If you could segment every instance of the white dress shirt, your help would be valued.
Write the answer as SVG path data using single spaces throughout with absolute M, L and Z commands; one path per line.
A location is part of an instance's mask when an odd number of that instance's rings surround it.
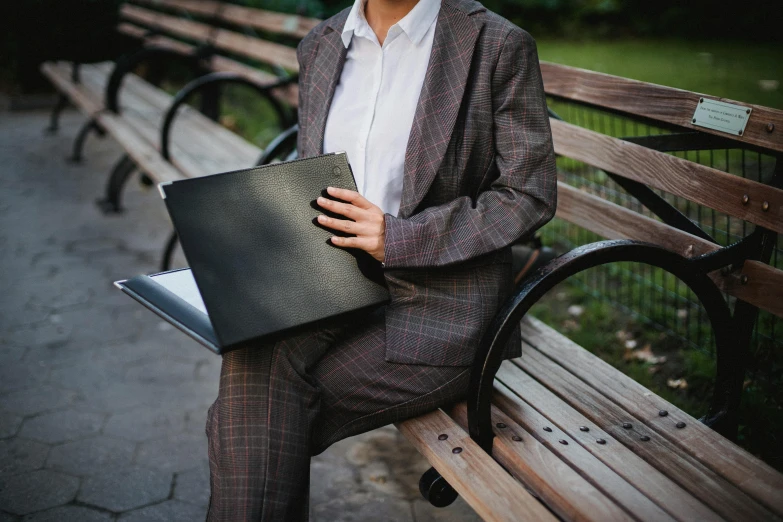
M 408 140 L 431 52 L 440 0 L 420 0 L 408 14 L 390 28 L 382 46 L 366 20 L 364 13 L 364 0 L 356 0 L 346 20 L 341 39 L 348 50 L 345 64 L 330 107 L 324 135 L 324 152 L 346 151 L 359 192 L 385 212 L 396 216 L 399 210 L 402 192 L 405 155 Z

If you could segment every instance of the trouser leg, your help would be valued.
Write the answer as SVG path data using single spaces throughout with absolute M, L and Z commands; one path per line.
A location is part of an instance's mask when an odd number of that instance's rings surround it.
M 310 453 L 309 448 L 310 430 L 318 413 L 319 391 L 307 377 L 306 371 L 333 342 L 333 330 L 321 330 L 286 339 L 271 346 L 261 346 L 237 350 L 224 355 L 218 398 L 210 409 L 207 427 L 209 447 L 211 498 L 207 520 L 226 522 L 252 521 L 307 520 Z

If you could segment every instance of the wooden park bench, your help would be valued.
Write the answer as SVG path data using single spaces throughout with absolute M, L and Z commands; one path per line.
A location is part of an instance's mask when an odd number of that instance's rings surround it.
M 753 112 L 743 133 L 734 135 L 693 125 L 695 107 L 712 97 L 544 62 L 542 68 L 559 168 L 557 218 L 607 239 L 580 246 L 560 256 L 524 280 L 494 320 L 478 351 L 467 402 L 397 425 L 434 467 L 419 482 L 423 495 L 436 505 L 447 505 L 459 493 L 485 520 L 737 520 L 777 520 L 783 518 L 783 475 L 734 444 L 748 350 L 759 309 L 783 318 L 783 270 L 769 264 L 783 228 L 783 111 L 741 103 Z M 524 315 L 553 286 L 592 267 L 621 262 L 646 263 L 675 275 L 695 293 L 711 322 L 715 338 L 717 371 L 710 411 L 698 421 L 540 321 Z M 752 152 L 768 159 L 757 180 L 748 179 L 672 155 L 676 151 L 710 151 L 730 149 Z M 646 208 L 642 214 L 601 197 L 603 187 L 565 183 L 575 165 L 588 172 L 602 172 Z M 712 209 L 724 223 L 727 216 L 739 220 L 741 240 L 723 247 L 705 230 Z M 655 126 L 655 132 L 621 138 L 612 135 L 611 117 Z M 513 328 L 522 319 L 522 357 L 501 363 L 500 354 Z M 575 111 L 575 122 L 565 122 L 550 108 L 587 107 L 598 115 Z M 610 129 L 603 134 L 585 127 L 590 125 Z M 612 133 L 628 132 L 629 124 Z
M 110 173 L 105 197 L 98 201 L 104 212 L 120 212 L 122 188 L 135 171 L 140 170 L 151 183 L 251 167 L 270 158 L 262 149 L 216 123 L 220 113 L 220 89 L 228 85 L 244 85 L 266 101 L 274 118 L 267 125 L 283 130 L 294 124 L 298 93 L 296 82 L 298 68 L 295 47 L 266 40 L 262 36 L 271 35 L 294 43 L 311 29 L 319 20 L 200 0 L 137 0 L 123 5 L 118 32 L 136 39 L 138 47 L 113 63 L 82 64 L 61 62 L 42 64 L 42 71 L 62 95 L 52 115 L 51 130 L 57 130 L 59 114 L 69 102 L 87 116 L 87 121 L 75 139 L 72 160 L 80 161 L 87 136 L 93 131 L 110 134 L 126 152 Z M 174 64 L 190 71 L 194 80 L 174 96 L 157 86 L 165 70 Z M 266 151 L 284 156 L 295 145 L 289 132 Z M 168 267 L 177 236 L 172 236 L 165 247 L 163 266 Z M 133 73 L 140 67 L 147 67 L 148 81 Z M 200 110 L 193 110 L 187 103 L 201 97 Z M 225 29 L 232 24 L 240 25 L 238 30 Z M 260 30 L 261 36 L 247 32 Z
M 783 518 L 783 476 L 730 441 L 734 438 L 748 347 L 758 310 L 783 318 L 783 271 L 770 262 L 783 226 L 783 112 L 741 103 L 753 111 L 742 135 L 730 135 L 693 125 L 694 110 L 706 96 L 543 62 L 545 89 L 551 100 L 553 134 L 560 174 L 557 217 L 608 240 L 575 247 L 525 279 L 495 319 L 478 351 L 467 402 L 397 424 L 400 430 L 434 466 L 419 482 L 423 494 L 433 505 L 446 506 L 459 494 L 486 520 L 774 520 Z M 202 112 L 179 106 L 193 94 L 220 84 L 221 76 L 254 84 L 261 95 L 281 102 L 280 127 L 287 107 L 295 107 L 295 59 L 292 48 L 226 28 L 233 24 L 300 38 L 316 21 L 198 0 L 138 0 L 123 7 L 120 31 L 137 37 L 145 46 L 116 64 L 45 64 L 42 69 L 60 91 L 91 119 L 85 127 L 109 132 L 128 153 L 111 177 L 108 208 L 119 208 L 119 188 L 136 166 L 156 182 L 250 166 L 271 156 L 285 157 L 292 149 L 296 130 L 285 133 L 264 152 L 216 123 L 215 97 L 202 104 Z M 704 419 L 696 420 L 526 313 L 555 284 L 594 266 L 627 262 L 647 263 L 678 276 L 699 298 L 714 330 L 717 371 L 712 405 Z M 197 74 L 213 73 L 196 80 L 174 97 L 130 72 L 146 54 L 196 63 Z M 748 179 L 675 155 L 679 151 L 730 150 L 748 151 L 771 159 L 775 166 L 758 179 Z M 639 203 L 632 209 L 610 201 L 596 184 L 575 185 L 571 177 L 575 168 L 602 173 Z M 742 222 L 742 239 L 735 243 L 713 233 L 698 219 L 702 210 Z M 501 349 L 514 326 L 522 320 L 523 356 L 500 364 Z M 656 128 L 642 133 L 613 128 L 612 118 Z M 287 71 L 278 75 L 256 69 L 255 62 L 282 66 Z M 186 139 L 178 140 L 170 131 L 173 113 Z M 587 119 L 566 109 L 571 105 L 596 111 Z

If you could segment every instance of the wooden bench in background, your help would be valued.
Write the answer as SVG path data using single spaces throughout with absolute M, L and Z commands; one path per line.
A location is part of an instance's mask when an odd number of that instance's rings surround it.
M 772 520 L 783 518 L 783 476 L 732 443 L 744 372 L 743 363 L 758 308 L 783 317 L 783 271 L 770 265 L 770 255 L 783 225 L 783 165 L 778 158 L 773 171 L 762 180 L 748 180 L 668 154 L 680 150 L 744 149 L 779 158 L 783 152 L 783 113 L 755 105 L 744 136 L 729 136 L 693 126 L 690 119 L 701 95 L 543 62 L 544 86 L 555 110 L 565 102 L 656 125 L 662 132 L 647 136 L 613 136 L 564 121 L 552 113 L 552 129 L 561 175 L 557 216 L 609 240 L 573 249 L 525 280 L 496 319 L 478 352 L 468 402 L 397 425 L 434 466 L 420 481 L 422 492 L 434 505 L 448 505 L 457 491 L 486 520 Z M 128 73 L 147 53 L 168 59 L 178 56 L 198 61 L 200 73 L 217 72 L 252 81 L 289 108 L 295 106 L 295 87 L 285 81 L 297 72 L 293 47 L 264 41 L 224 27 L 234 25 L 301 38 L 317 21 L 197 0 L 138 0 L 123 7 L 120 31 L 138 38 L 145 46 L 122 62 L 124 83 L 118 111 L 104 94 L 111 82 L 113 65 L 46 64 L 43 70 L 64 94 L 127 150 L 126 169 L 136 165 L 156 181 L 252 166 L 262 151 L 217 124 L 215 102 L 202 103 L 202 111 L 180 108 L 177 125 L 187 139 L 180 141 L 163 131 L 171 107 L 211 81 L 201 77 L 174 98 L 150 83 Z M 556 283 L 591 266 L 625 261 L 648 262 L 678 275 L 692 287 L 714 322 L 718 371 L 712 408 L 701 422 L 673 406 L 539 321 L 523 317 L 531 305 Z M 754 230 L 738 245 L 720 246 L 689 215 L 685 216 L 660 191 L 743 221 Z M 640 213 L 608 201 L 588 185 L 579 187 L 566 180 L 574 164 L 606 174 L 647 208 Z M 523 357 L 500 364 L 499 349 L 511 328 L 523 319 Z M 288 131 L 266 153 L 284 158 L 290 151 L 295 131 Z M 286 68 L 285 76 L 258 70 L 256 61 Z M 737 299 L 731 312 L 720 291 Z M 282 76 L 285 85 L 270 89 Z M 128 175 L 111 177 L 122 182 Z

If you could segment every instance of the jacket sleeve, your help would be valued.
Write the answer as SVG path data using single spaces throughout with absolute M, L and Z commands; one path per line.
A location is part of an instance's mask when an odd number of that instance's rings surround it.
M 495 160 L 499 175 L 477 198 L 462 196 L 446 204 L 431 207 L 405 219 L 386 214 L 385 249 L 385 268 L 406 268 L 442 266 L 467 260 L 507 246 L 540 227 L 553 217 L 556 206 L 556 168 L 550 127 L 536 47 L 533 38 L 523 30 L 514 28 L 505 39 L 492 80 L 492 103 L 495 144 Z

